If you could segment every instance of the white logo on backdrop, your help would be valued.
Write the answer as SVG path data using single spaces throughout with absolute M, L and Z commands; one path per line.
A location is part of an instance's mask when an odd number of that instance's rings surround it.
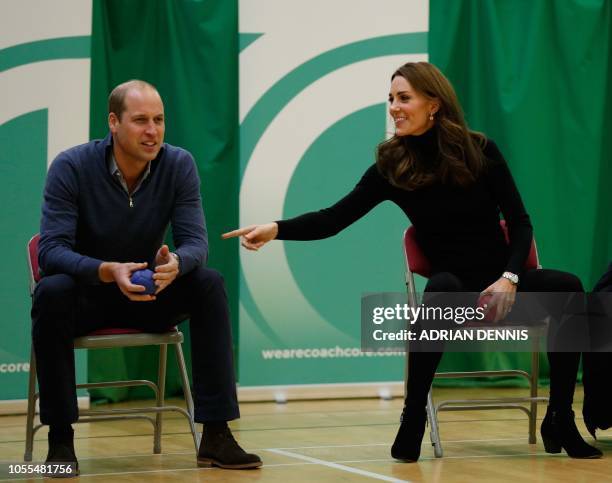
M 298 66 L 329 50 L 358 41 L 398 33 L 427 31 L 428 11 L 420 1 L 408 16 L 397 15 L 406 9 L 405 1 L 393 0 L 382 6 L 376 2 L 336 1 L 291 2 L 276 0 L 256 1 L 242 0 L 240 4 L 240 31 L 248 33 L 263 33 L 262 37 L 246 48 L 240 57 L 240 117 L 242 122 L 256 103 L 276 82 Z M 365 107 L 386 102 L 390 75 L 398 66 L 410 60 L 426 60 L 426 55 L 394 55 L 368 59 L 341 67 L 316 80 L 287 103 L 266 128 L 247 161 L 240 192 L 240 226 L 283 218 L 282 210 L 291 178 L 300 160 L 311 144 L 337 121 Z M 307 328 L 285 324 L 274 327 L 281 337 L 284 326 L 294 340 L 315 332 L 328 335 L 339 341 L 347 340 L 347 336 L 324 320 L 303 295 L 290 270 L 283 243 L 271 243 L 256 255 L 241 249 L 241 261 L 244 279 L 256 304 L 264 308 L 267 320 L 288 320 L 286 304 L 279 304 L 278 299 L 291 300 L 291 311 L 305 315 L 309 321 Z M 385 120 L 381 118 L 381 126 L 385 126 Z
M 19 65 L 0 72 L 0 125 L 20 116 L 37 110 L 48 109 L 48 164 L 63 149 L 89 140 L 90 59 L 59 59 Z M 0 49 L 6 49 L 15 46 L 43 40 L 91 35 L 91 19 L 92 5 L 91 0 L 57 0 L 53 2 L 30 0 L 5 0 L 0 7 L 0 17 L 2 21 L 2 34 Z

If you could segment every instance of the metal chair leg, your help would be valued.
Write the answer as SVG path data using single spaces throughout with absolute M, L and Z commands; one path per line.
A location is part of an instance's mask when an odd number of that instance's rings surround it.
M 197 431 L 194 419 L 194 405 L 189 380 L 187 375 L 187 371 L 181 344 L 175 344 L 177 363 L 179 368 L 187 409 L 190 416 L 189 421 L 191 431 L 194 442 L 195 450 L 197 454 L 200 443 L 200 436 Z
M 159 348 L 158 375 L 157 383 L 158 389 L 157 400 L 156 407 L 163 407 L 164 405 L 167 358 L 167 344 L 161 344 Z M 153 450 L 154 454 L 161 454 L 162 415 L 162 412 L 156 414 L 154 434 L 154 446 Z
M 33 346 L 31 346 L 31 353 L 29 371 L 28 394 L 27 414 L 26 425 L 26 433 L 25 446 L 24 461 L 32 461 L 32 457 L 34 436 L 34 424 L 36 400 L 35 394 L 36 392 L 36 360 Z
M 532 399 L 530 404 L 529 423 L 529 444 L 534 444 L 537 442 L 536 435 L 537 413 L 537 401 L 533 398 L 536 398 L 538 394 L 539 370 L 539 336 L 534 336 L 531 360 L 530 383 L 530 396 Z
M 432 392 L 431 387 L 427 396 L 427 400 L 426 411 L 428 420 L 430 427 L 430 436 L 431 442 L 434 447 L 434 454 L 436 458 L 441 458 L 443 455 L 443 450 L 439 433 L 437 416 L 437 412 L 435 407 L 433 403 Z

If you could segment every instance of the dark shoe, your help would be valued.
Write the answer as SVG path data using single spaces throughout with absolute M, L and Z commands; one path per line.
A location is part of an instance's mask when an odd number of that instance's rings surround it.
M 400 427 L 397 434 L 391 449 L 391 456 L 396 459 L 406 462 L 416 462 L 419 458 L 421 450 L 421 445 L 425 430 L 426 422 L 426 413 L 424 410 L 416 412 L 408 411 L 405 409 L 402 415 Z
M 549 407 L 541 426 L 541 433 L 546 453 L 560 453 L 563 448 L 571 458 L 593 459 L 602 457 L 602 452 L 598 449 L 586 443 L 576 427 L 573 410 L 555 411 Z
M 79 474 L 79 468 L 74 449 L 73 437 L 59 439 L 49 434 L 48 439 L 49 445 L 48 452 L 45 464 L 51 466 L 51 471 L 45 475 L 54 478 L 66 478 L 77 477 Z
M 201 467 L 205 467 L 216 466 L 227 469 L 241 469 L 258 468 L 263 464 L 258 455 L 246 453 L 238 444 L 235 440 L 228 426 L 224 425 L 220 427 L 205 424 L 197 458 L 197 464 Z

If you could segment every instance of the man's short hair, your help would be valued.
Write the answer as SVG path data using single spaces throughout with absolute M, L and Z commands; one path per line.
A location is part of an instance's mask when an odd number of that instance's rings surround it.
M 136 79 L 132 79 L 118 85 L 110 93 L 108 100 L 108 113 L 114 113 L 120 121 L 123 112 L 125 111 L 125 97 L 130 89 L 151 89 L 158 92 L 155 86 L 148 82 Z

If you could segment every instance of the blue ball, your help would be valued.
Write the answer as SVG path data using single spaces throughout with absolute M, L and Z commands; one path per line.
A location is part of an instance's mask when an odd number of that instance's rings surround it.
M 142 270 L 138 270 L 134 272 L 131 277 L 131 282 L 135 285 L 140 285 L 145 287 L 145 291 L 137 293 L 144 294 L 154 294 L 157 288 L 153 279 L 154 272 L 148 269 L 144 269 Z

